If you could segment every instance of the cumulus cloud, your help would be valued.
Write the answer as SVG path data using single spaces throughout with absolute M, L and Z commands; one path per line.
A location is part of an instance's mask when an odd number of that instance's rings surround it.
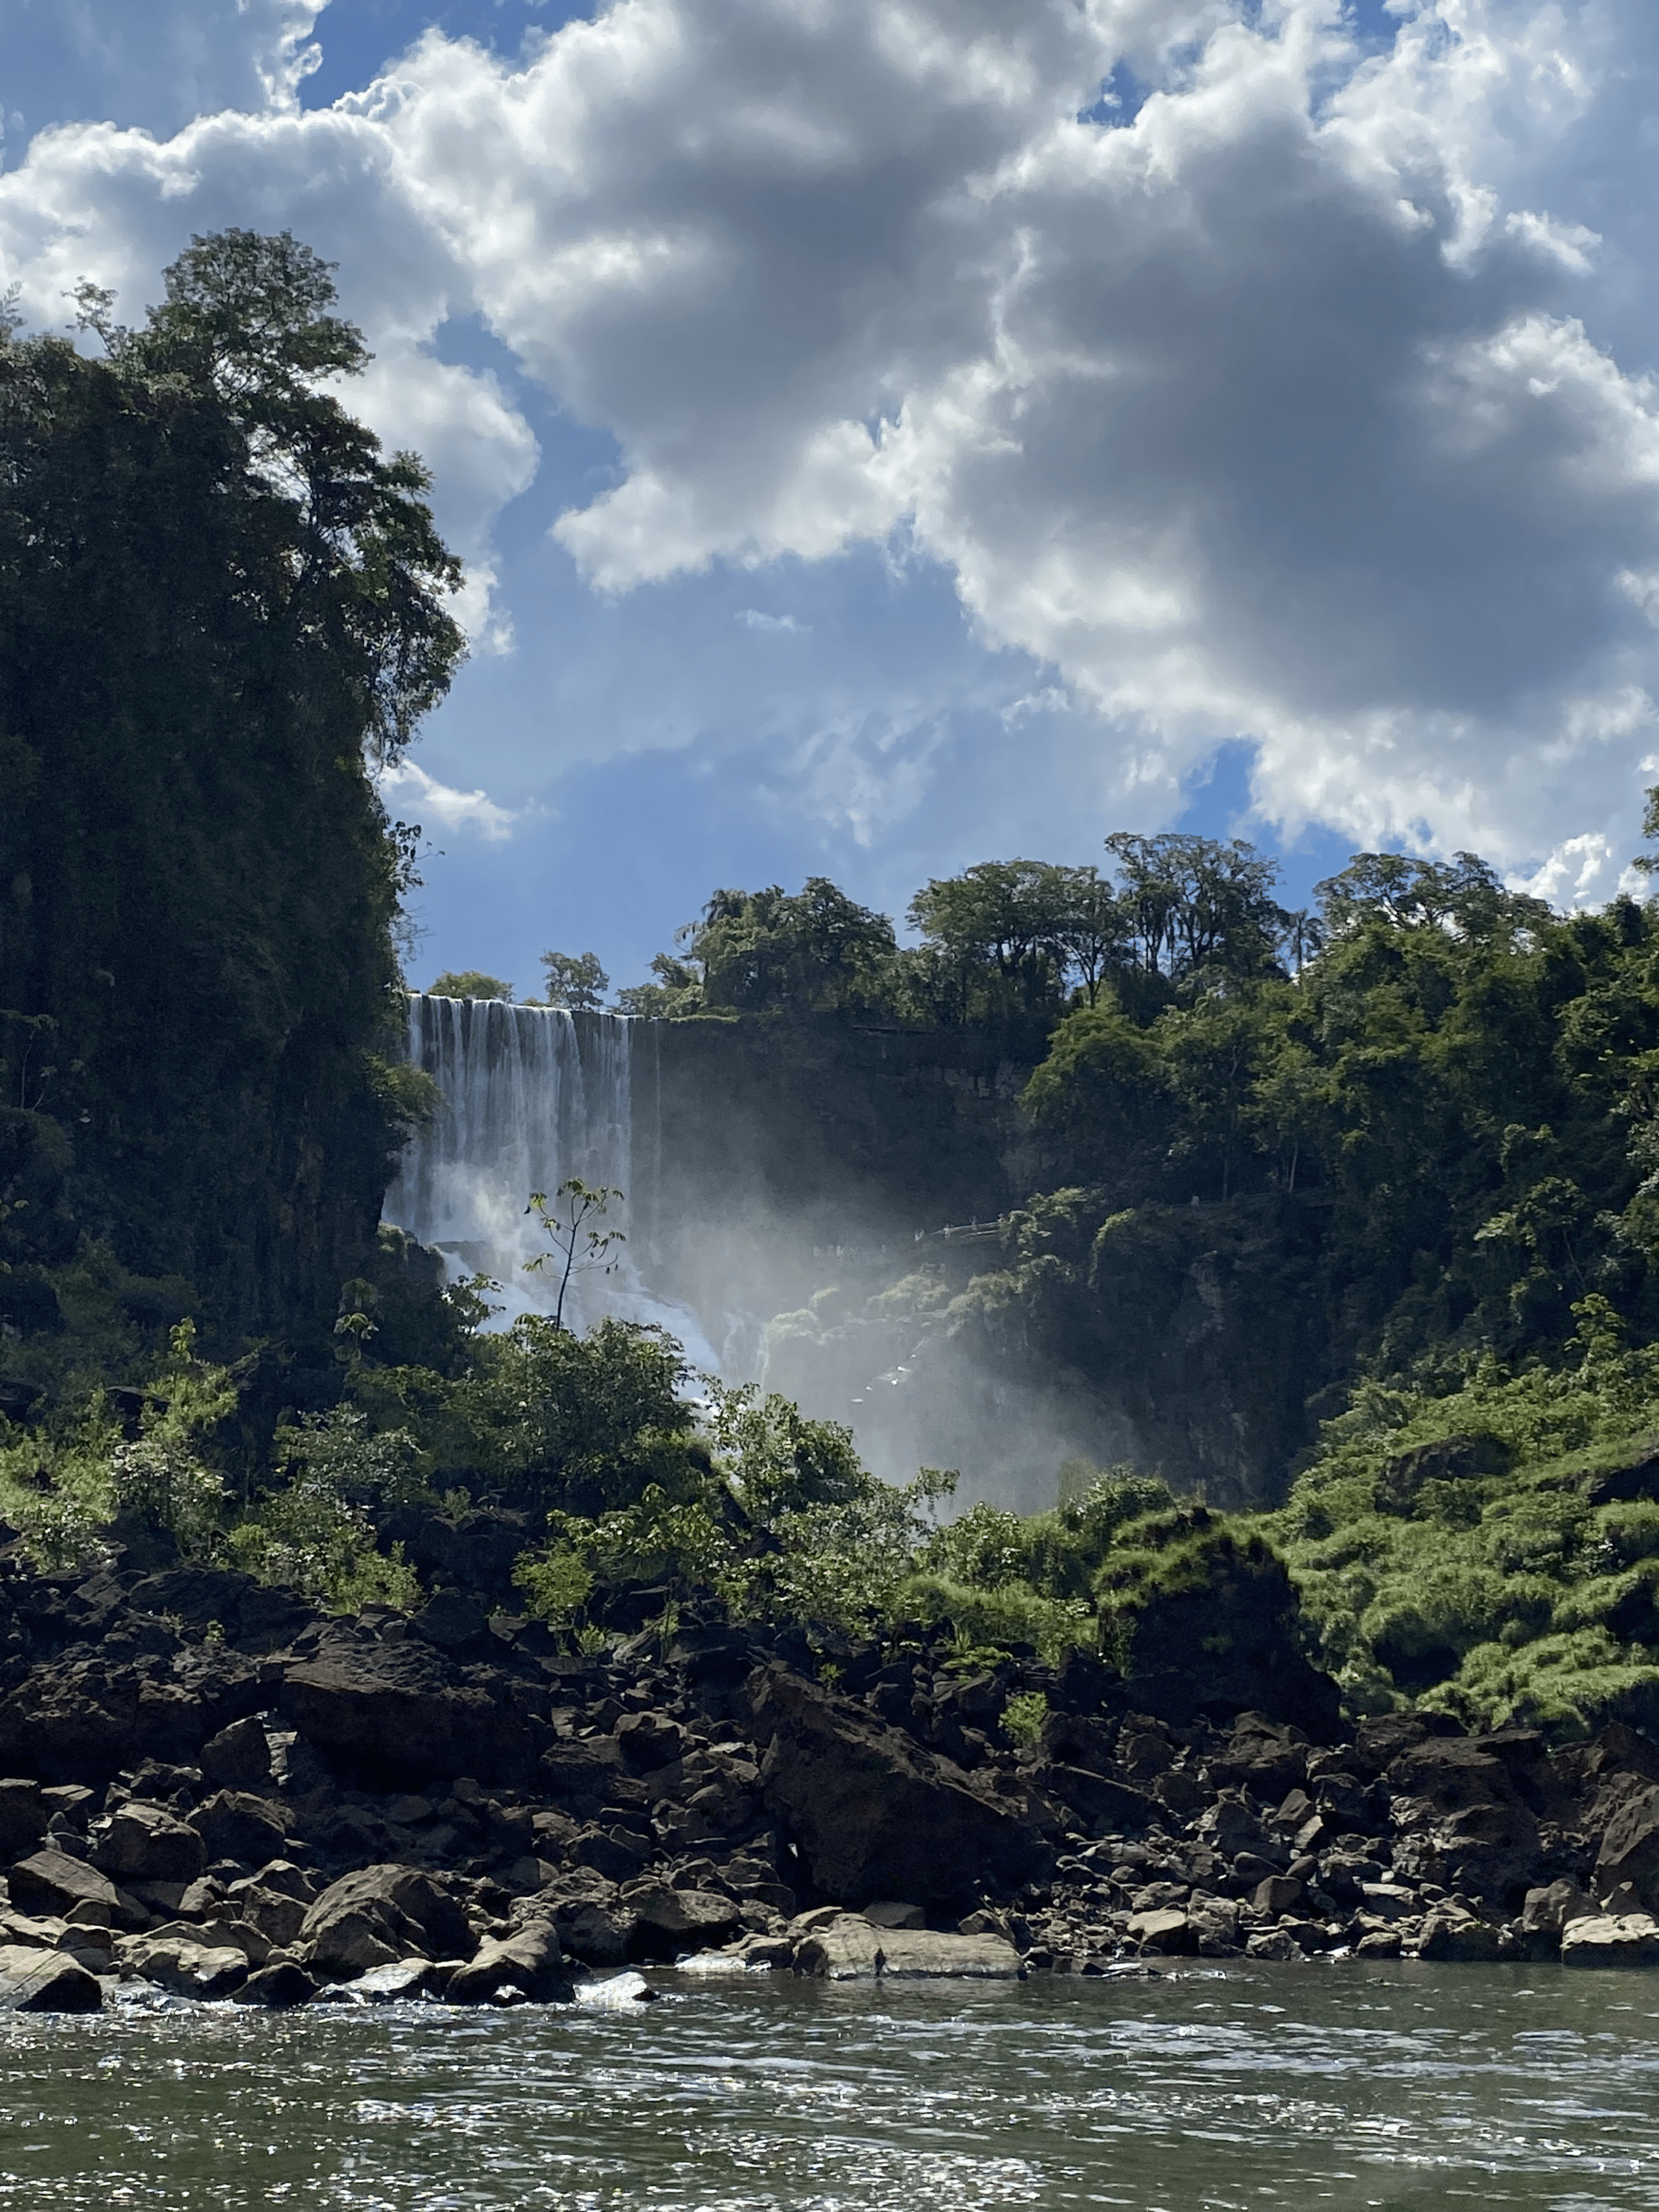
M 502 842 L 510 837 L 518 813 L 492 802 L 482 788 L 465 793 L 441 782 L 414 762 L 404 760 L 380 770 L 377 779 L 383 797 L 392 802 L 411 801 L 446 829 L 476 830 L 486 842 Z
M 1648 0 L 1404 0 L 1392 45 L 1368 52 L 1331 0 L 622 0 L 511 63 L 432 33 L 371 88 L 311 116 L 268 90 L 258 112 L 195 123 L 165 142 L 103 128 L 52 133 L 0 187 L 0 250 L 33 303 L 84 274 L 141 276 L 209 221 L 286 222 L 343 260 L 347 301 L 384 356 L 370 393 L 376 422 L 439 458 L 441 489 L 487 571 L 491 518 L 534 471 L 534 438 L 500 386 L 432 358 L 444 319 L 477 313 L 561 406 L 617 441 L 617 479 L 559 519 L 556 538 L 596 592 L 617 596 L 723 563 L 830 559 L 864 543 L 946 566 L 980 641 L 1018 653 L 1000 730 L 1012 746 L 1047 698 L 1096 718 L 1096 788 L 1167 795 L 1220 739 L 1253 740 L 1258 807 L 1290 827 L 1317 818 L 1365 841 L 1480 848 L 1564 896 L 1603 896 L 1617 878 L 1659 687 L 1659 391 L 1644 370 L 1655 343 L 1638 208 L 1650 201 L 1658 21 Z M 865 834 L 884 746 L 858 718 L 823 729 L 806 777 Z

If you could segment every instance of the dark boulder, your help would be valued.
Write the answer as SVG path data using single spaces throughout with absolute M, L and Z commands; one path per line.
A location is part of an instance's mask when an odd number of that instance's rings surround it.
M 1540 1853 L 1537 1820 L 1521 1796 L 1504 1758 L 1478 1739 L 1429 1738 L 1400 1753 L 1387 1771 L 1396 1839 L 1394 1856 L 1396 1869 L 1413 1881 L 1431 1880 L 1451 1890 L 1494 1900 L 1519 1898 L 1534 1881 Z
M 410 1623 L 415 1633 L 440 1650 L 449 1651 L 486 1649 L 489 1637 L 489 1615 L 476 1598 L 459 1589 L 447 1589 L 436 1594 Z
M 246 1790 L 219 1790 L 191 1815 L 191 1824 L 203 1838 L 210 1860 L 230 1859 L 256 1869 L 282 1856 L 287 1832 L 287 1814 L 280 1803 Z
M 233 1994 L 234 2002 L 274 2010 L 293 2008 L 309 2002 L 317 1993 L 318 1983 L 293 1960 L 279 1960 L 252 1974 Z
M 106 1782 L 131 1760 L 139 1739 L 139 1683 L 132 1670 L 88 1664 L 36 1670 L 0 1702 L 0 1769 L 48 1782 Z
M 0 1779 L 0 1864 L 8 1864 L 33 1850 L 44 1838 L 51 1814 L 38 1783 L 19 1778 Z
M 10 1869 L 8 1882 L 13 1905 L 27 1916 L 69 1917 L 83 1907 L 103 1917 L 103 1924 L 118 1925 L 133 1917 L 114 1883 L 85 1861 L 49 1847 L 30 1855 Z M 143 1924 L 145 1915 L 138 1914 L 138 1924 Z
M 471 1955 L 476 1940 L 464 1912 L 426 1874 L 411 1867 L 382 1863 L 361 1869 L 341 1877 L 308 1907 L 300 1932 L 311 1968 L 325 1979 L 342 1979 L 413 1954 L 435 1960 Z
M 201 1745 L 200 1765 L 204 1779 L 215 1788 L 258 1791 L 269 1786 L 272 1777 L 269 1743 L 263 1725 L 251 1715 L 233 1723 Z
M 570 2002 L 575 1996 L 574 1984 L 563 1960 L 556 1931 L 546 1920 L 534 1920 L 508 1937 L 486 1940 L 471 1960 L 451 1974 L 445 1990 L 446 2001 L 453 2004 L 489 2004 L 509 1996 L 539 2002 Z
M 12 1945 L 0 1946 L 0 2010 L 39 2014 L 94 2012 L 102 2008 L 103 1995 L 99 1978 L 64 1952 Z
M 157 1804 L 135 1800 L 119 1808 L 92 1853 L 94 1866 L 117 1883 L 150 1882 L 188 1884 L 201 1873 L 207 1859 L 204 1844 L 198 1831 Z
M 719 1893 L 674 1887 L 659 1882 L 642 1883 L 629 1891 L 625 1902 L 635 1920 L 629 1953 L 637 1961 L 670 1960 L 689 1953 L 724 1945 L 736 1936 L 742 1927 L 740 1907 L 731 1899 Z
M 1615 1910 L 1652 1911 L 1659 1900 L 1659 1786 L 1650 1785 L 1628 1799 L 1609 1822 L 1603 1836 L 1595 1869 L 1594 1886 L 1596 1897 L 1604 1902 L 1616 1901 Z
M 498 1705 L 480 1687 L 460 1681 L 434 1650 L 407 1642 L 347 1656 L 331 1654 L 289 1668 L 281 1693 L 282 1715 L 341 1777 L 395 1784 L 470 1775 L 485 1783 L 522 1778 L 534 1765 L 537 1743 L 526 1723 L 510 1705 Z
M 775 1663 L 755 1670 L 743 1693 L 757 1741 L 767 1746 L 761 1772 L 768 1808 L 788 1819 L 814 1890 L 834 1902 L 857 1906 L 878 1898 L 903 1897 L 924 1903 L 952 1899 L 989 1880 L 1022 1879 L 1033 1856 L 1033 1838 L 1013 1809 L 977 1792 L 960 1768 L 917 1746 L 907 1734 L 882 1725 L 870 1714 Z

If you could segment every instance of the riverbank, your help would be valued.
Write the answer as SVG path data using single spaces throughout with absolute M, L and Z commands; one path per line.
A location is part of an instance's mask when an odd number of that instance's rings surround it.
M 1325 1741 L 1262 1712 L 1210 1711 L 1181 1724 L 1134 1710 L 1131 1688 L 1080 1653 L 1053 1669 L 1026 1658 L 964 1678 L 921 1634 L 896 1649 L 846 1644 L 830 1662 L 800 1639 L 689 1621 L 580 1655 L 538 1623 L 490 1615 L 462 1589 L 443 1591 L 420 1613 L 325 1616 L 241 1575 L 197 1566 L 42 1577 L 16 1547 L 0 1555 L 1 1997 L 15 2009 L 96 2009 L 122 1982 L 285 2008 L 347 1991 L 485 2005 L 568 1998 L 586 1974 L 690 1959 L 828 1979 L 1095 1974 L 1139 1959 L 1530 1960 L 1659 1964 L 1659 1748 L 1625 1727 L 1553 1753 L 1530 1730 L 1472 1739 L 1410 1715 L 1325 1727 Z M 1035 1740 L 1009 1741 L 1010 1700 Z

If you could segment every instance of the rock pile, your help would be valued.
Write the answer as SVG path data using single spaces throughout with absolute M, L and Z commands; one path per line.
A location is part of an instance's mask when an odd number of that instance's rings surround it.
M 328 1620 L 236 1574 L 192 1568 L 40 1577 L 13 1552 L 0 1556 L 0 2009 L 89 2009 L 123 1976 L 178 1994 L 270 2006 L 418 1995 L 466 2004 L 566 2000 L 595 1971 L 687 1960 L 839 1978 L 1106 1972 L 1146 1957 L 1559 1959 L 1571 1966 L 1659 1962 L 1659 1748 L 1624 1727 L 1553 1753 L 1528 1729 L 1471 1738 L 1403 1714 L 1310 1734 L 1218 1695 L 1183 1719 L 1140 1709 L 1134 1688 L 1079 1655 L 1055 1671 L 1027 1660 L 964 1680 L 921 1634 L 811 1661 L 801 1639 L 691 1624 L 663 1647 L 649 1632 L 596 1656 L 573 1655 L 544 1626 L 503 1618 L 452 1589 L 413 1619 L 385 1608 Z M 999 1726 L 1012 1695 L 1037 1690 L 1049 1703 L 1039 1741 L 1016 1750 Z

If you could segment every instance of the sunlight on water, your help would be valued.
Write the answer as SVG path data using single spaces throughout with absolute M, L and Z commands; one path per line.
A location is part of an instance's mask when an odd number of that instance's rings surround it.
M 1002 2206 L 1125 2207 L 1127 2212 L 1261 2212 L 1279 2203 L 1420 2212 L 1465 2203 L 1601 2212 L 1659 2204 L 1659 1982 L 1537 1970 L 1346 1966 L 1200 1972 L 1161 1984 L 1041 1982 L 1014 1987 L 875 1993 L 758 1978 L 713 1990 L 658 1976 L 666 2001 L 634 2012 L 588 2009 L 462 2015 L 423 2007 L 264 2017 L 230 2007 L 123 2008 L 96 2020 L 0 2021 L 0 2206 L 235 2212 L 256 2207 L 356 2207 L 365 2212 L 599 2212 L 641 2205 L 671 2212 L 987 2212 Z

